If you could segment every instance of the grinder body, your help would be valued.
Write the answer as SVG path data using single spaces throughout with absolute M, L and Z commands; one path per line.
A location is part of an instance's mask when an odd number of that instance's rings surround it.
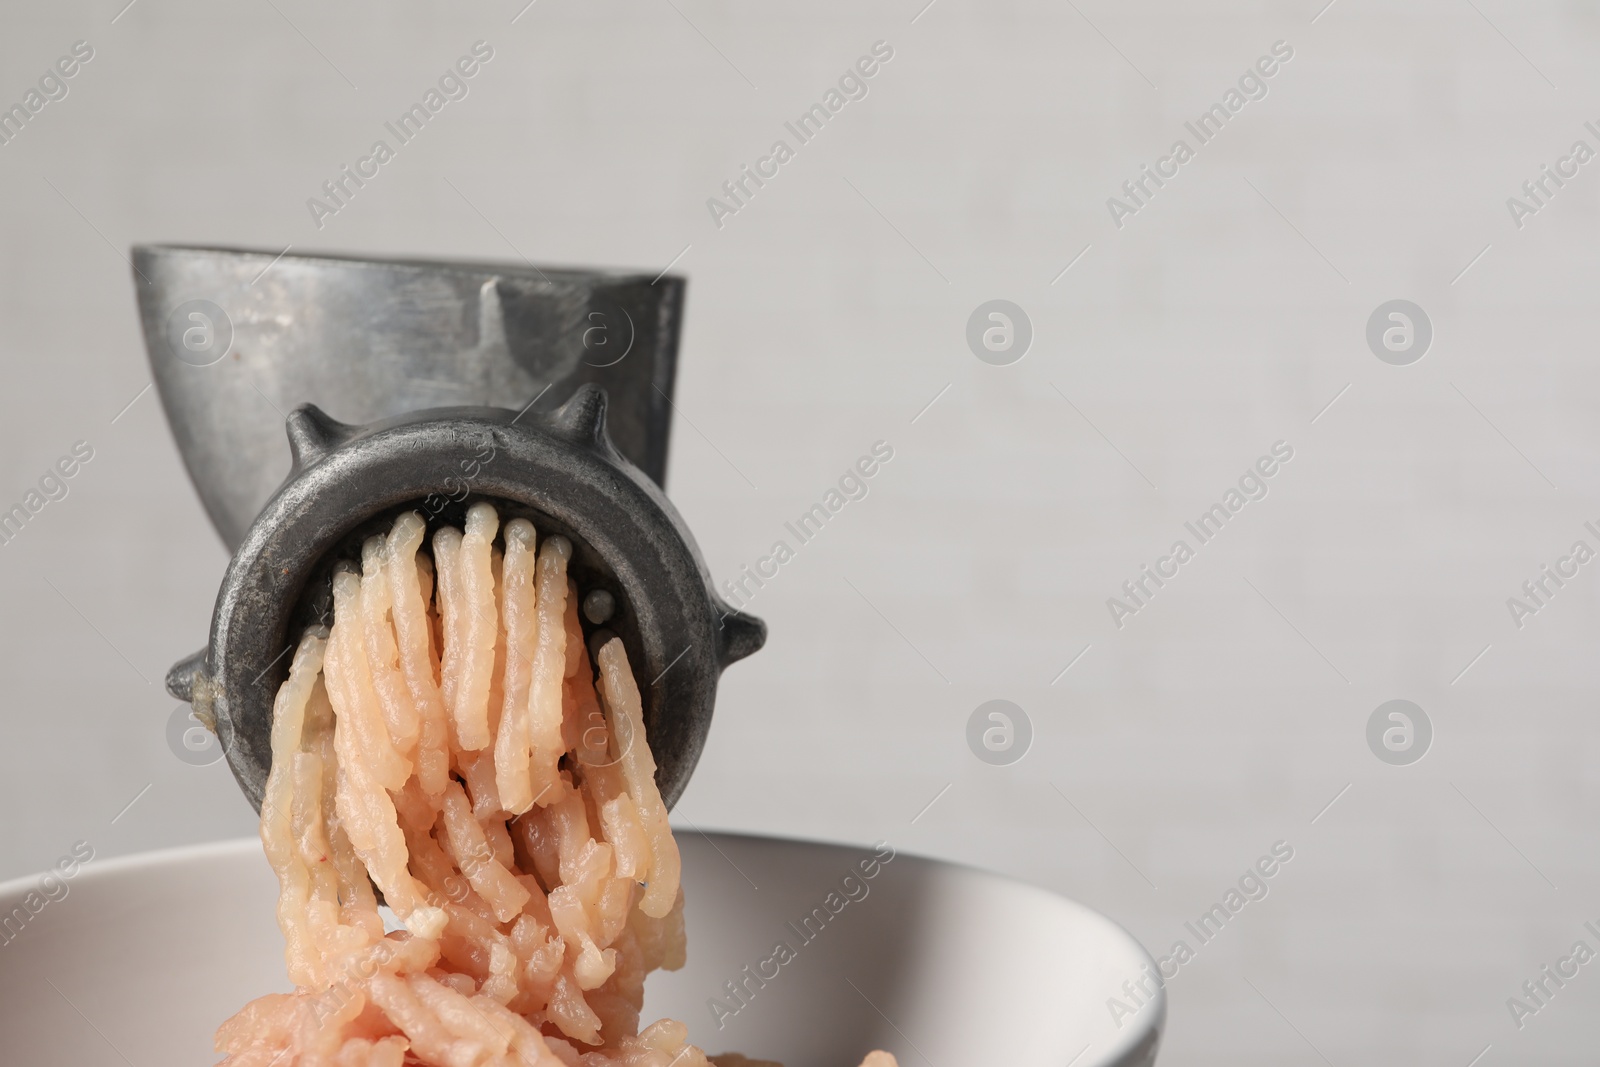
M 385 263 L 214 250 L 136 249 L 135 268 L 150 281 L 139 296 L 155 379 L 180 449 L 215 525 L 234 553 L 216 603 L 208 646 L 171 670 L 167 687 L 216 732 L 243 792 L 259 808 L 270 763 L 271 709 L 293 646 L 307 627 L 329 622 L 331 570 L 339 560 L 359 559 L 361 541 L 414 510 L 431 526 L 461 525 L 467 507 L 480 500 L 573 542 L 572 575 L 582 595 L 603 589 L 616 607 L 606 626 L 622 639 L 639 680 L 658 785 L 669 806 L 682 794 L 705 740 L 721 669 L 761 647 L 764 624 L 729 607 L 718 596 L 687 528 L 662 491 L 682 282 L 655 289 L 637 277 L 458 264 Z M 260 419 L 230 419 L 223 407 L 247 385 L 276 411 L 286 401 L 287 477 L 260 502 L 261 485 L 273 477 Z M 228 351 L 198 359 L 182 348 L 180 329 L 196 309 L 227 326 Z M 508 291 L 541 330 L 507 328 Z M 420 395 L 490 400 L 463 406 L 410 408 Z M 281 271 L 274 306 L 255 287 Z M 341 338 L 354 352 L 315 350 Z M 256 379 L 266 379 L 281 401 L 264 394 Z M 417 388 L 419 368 L 431 394 Z M 350 411 L 371 421 L 342 421 Z

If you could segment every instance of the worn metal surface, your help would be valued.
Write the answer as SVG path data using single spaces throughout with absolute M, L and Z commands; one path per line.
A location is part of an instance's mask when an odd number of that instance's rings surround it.
M 239 546 L 245 531 L 289 471 L 290 457 L 282 432 L 284 414 L 305 403 L 316 404 L 335 418 L 355 425 L 429 408 L 481 404 L 519 410 L 537 397 L 534 411 L 551 411 L 586 382 L 604 386 L 611 400 L 613 438 L 619 451 L 660 485 L 664 478 L 677 345 L 685 286 L 682 278 L 479 263 L 365 260 L 226 249 L 138 246 L 132 251 L 139 305 L 154 380 L 182 457 L 211 519 L 230 550 Z M 194 338 L 215 338 L 215 349 L 185 350 L 190 312 L 202 300 L 225 315 L 193 320 Z
M 288 650 L 307 626 L 331 621 L 330 575 L 338 560 L 359 560 L 362 540 L 388 529 L 397 513 L 418 509 L 433 527 L 462 524 L 466 508 L 480 499 L 496 504 L 503 520 L 524 515 L 542 535 L 560 533 L 574 542 L 570 571 L 582 596 L 598 588 L 610 592 L 616 607 L 604 627 L 622 638 L 643 696 L 646 729 L 663 798 L 672 805 L 688 783 L 710 726 L 718 679 L 723 667 L 759 649 L 766 635 L 762 622 L 731 610 L 717 595 L 689 532 L 661 489 L 613 448 L 605 432 L 606 394 L 589 384 L 555 412 L 522 414 L 493 408 L 456 408 L 415 413 L 362 428 L 339 424 L 313 408 L 299 409 L 288 420 L 296 461 L 291 477 L 251 525 L 223 580 L 206 652 L 179 663 L 168 676 L 168 689 L 214 720 L 228 761 L 248 797 L 259 808 L 270 763 L 270 727 L 274 695 L 287 673 Z
M 765 626 L 732 610 L 716 595 L 691 536 L 662 491 L 684 285 L 680 278 L 426 261 L 383 261 L 145 245 L 134 250 L 140 308 L 154 379 L 180 452 L 215 527 L 235 554 L 218 595 L 208 647 L 173 666 L 167 688 L 215 724 L 231 768 L 258 809 L 269 767 L 272 702 L 289 666 L 287 651 L 308 625 L 330 622 L 329 580 L 335 562 L 359 559 L 361 542 L 406 510 L 421 511 L 431 527 L 461 524 L 471 502 L 489 499 L 506 519 L 525 515 L 540 532 L 566 534 L 575 544 L 571 570 L 582 596 L 604 590 L 616 606 L 602 625 L 622 638 L 640 685 L 658 784 L 669 806 L 682 793 L 704 744 L 722 668 L 761 647 Z

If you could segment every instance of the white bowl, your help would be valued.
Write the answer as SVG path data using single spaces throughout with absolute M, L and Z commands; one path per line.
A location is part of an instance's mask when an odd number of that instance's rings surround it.
M 680 833 L 687 907 L 689 966 L 650 978 L 644 1019 L 670 1016 L 687 1021 L 692 1039 L 710 1052 L 738 1051 L 800 1067 L 852 1067 L 872 1047 L 893 1051 L 905 1067 L 1141 1067 L 1153 1063 L 1166 1008 L 1160 989 L 1119 1026 L 1107 1004 L 1112 996 L 1133 1004 L 1123 987 L 1155 966 L 1136 940 L 1106 917 L 1044 890 L 973 869 L 901 854 L 872 867 L 870 849 L 733 835 Z M 210 1043 L 216 1026 L 253 996 L 288 988 L 274 912 L 277 886 L 256 839 L 244 839 L 89 863 L 47 901 L 35 876 L 0 886 L 0 1063 L 23 1066 L 190 1067 L 217 1062 Z M 18 907 L 27 917 L 20 930 L 4 921 Z M 728 982 L 743 982 L 742 1004 L 727 991 Z

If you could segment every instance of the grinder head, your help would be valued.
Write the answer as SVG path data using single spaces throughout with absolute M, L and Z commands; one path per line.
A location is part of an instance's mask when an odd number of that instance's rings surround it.
M 418 511 L 431 526 L 463 525 L 466 508 L 480 499 L 495 504 L 503 520 L 525 516 L 542 535 L 560 533 L 574 544 L 569 571 L 582 596 L 603 589 L 616 605 L 603 625 L 622 639 L 641 685 L 648 741 L 658 766 L 658 786 L 669 805 L 682 793 L 703 745 L 722 668 L 760 648 L 766 632 L 760 621 L 731 610 L 717 596 L 685 526 L 662 492 L 616 451 L 605 431 L 606 394 L 591 384 L 549 415 L 522 415 L 490 407 L 423 411 L 361 428 L 336 422 L 312 405 L 300 408 L 287 421 L 295 462 L 289 479 L 252 524 L 227 571 L 216 605 L 209 648 L 174 667 L 167 686 L 214 724 L 230 765 L 249 798 L 259 806 L 271 760 L 270 731 L 274 696 L 287 671 L 288 650 L 308 626 L 331 623 L 331 576 L 337 561 L 358 559 L 365 538 L 388 530 L 397 514 Z
M 235 550 L 216 602 L 208 647 L 173 666 L 167 688 L 217 732 L 227 759 L 246 796 L 259 808 L 268 772 L 273 701 L 304 628 L 331 622 L 331 576 L 339 560 L 359 560 L 362 542 L 408 510 L 420 513 L 430 528 L 463 525 L 466 510 L 479 500 L 493 503 L 504 520 L 526 517 L 540 534 L 565 535 L 574 545 L 569 570 L 581 597 L 603 590 L 614 606 L 603 627 L 621 638 L 639 683 L 658 785 L 668 806 L 682 794 L 704 744 L 721 669 L 762 646 L 766 627 L 720 600 L 685 524 L 660 489 L 682 282 L 657 290 L 625 276 L 543 271 L 464 264 L 377 263 L 298 256 L 277 284 L 277 309 L 246 280 L 273 262 L 271 254 L 138 248 L 134 264 L 151 282 L 140 295 L 152 365 L 180 450 L 219 530 Z M 258 425 L 243 432 L 218 407 L 238 385 L 174 351 L 167 320 L 198 297 L 235 319 L 268 324 L 254 344 L 246 327 L 239 357 L 281 390 L 300 390 L 287 421 L 289 473 L 262 508 L 248 494 L 261 481 L 260 458 L 234 484 L 227 478 L 229 458 L 212 454 L 233 434 L 249 456 L 266 457 Z M 427 381 L 493 400 L 517 389 L 516 408 L 475 405 L 408 410 L 417 374 L 379 374 L 361 361 L 425 371 Z M 593 328 L 595 307 L 626 318 L 634 359 L 597 366 L 574 335 Z M 514 299 L 533 323 L 516 346 L 506 344 L 506 305 Z M 608 427 L 608 391 L 623 394 L 626 456 Z M 341 358 L 315 348 L 332 336 L 370 346 Z M 338 421 L 308 399 L 330 408 L 382 414 L 360 424 Z M 260 511 L 235 537 L 232 529 L 250 506 Z M 567 395 L 558 408 L 536 402 L 549 393 Z

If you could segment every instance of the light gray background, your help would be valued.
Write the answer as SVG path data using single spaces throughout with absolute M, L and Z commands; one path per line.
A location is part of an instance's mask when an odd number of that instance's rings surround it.
M 1296 857 L 1172 984 L 1166 1064 L 1580 1063 L 1596 1046 L 1600 964 L 1591 964 L 1519 1033 L 1504 1002 L 1598 918 L 1593 650 L 1600 618 L 1600 565 L 1591 564 L 1519 631 L 1505 601 L 1600 518 L 1593 294 L 1599 160 L 1518 231 L 1504 201 L 1600 118 L 1600 16 L 1592 3 L 1495 0 L 1167 2 L 914 0 L 745 5 L 699 0 L 537 0 L 454 7 L 269 1 L 10 4 L 0 16 L 0 100 L 9 105 L 78 38 L 97 56 L 1 155 L 0 505 L 8 506 L 79 438 L 96 458 L 1 554 L 1 877 L 43 868 L 84 838 L 103 856 L 252 832 L 253 818 L 222 763 L 196 770 L 168 751 L 162 672 L 202 642 L 226 558 L 189 488 L 148 382 L 125 249 L 142 240 L 664 268 L 691 279 L 669 487 L 719 578 L 752 561 L 876 439 L 891 441 L 896 458 L 751 604 L 772 626 L 768 650 L 727 675 L 711 743 L 677 815 L 679 824 L 872 842 L 992 867 L 1057 889 L 1112 915 L 1160 953 L 1279 838 Z M 481 76 L 319 233 L 303 203 L 480 37 L 497 50 Z M 1123 630 L 1113 627 L 1104 601 L 1280 438 L 1294 461 Z M 880 38 L 896 55 L 855 102 L 720 231 L 704 202 Z M 1120 231 L 1104 202 L 1280 38 L 1296 52 L 1257 100 Z M 1381 764 L 1363 739 L 1370 711 L 1395 696 L 1417 701 L 1434 721 L 1433 751 L 1409 768 Z M 1013 699 L 1032 716 L 1033 750 L 1013 767 L 986 766 L 966 748 L 967 715 L 992 698 Z M 1427 309 L 1437 336 L 1412 367 L 1381 364 L 1363 341 L 1368 313 L 1399 296 Z M 965 347 L 967 315 L 992 297 L 1026 308 L 1036 339 L 1020 364 L 989 367 Z

